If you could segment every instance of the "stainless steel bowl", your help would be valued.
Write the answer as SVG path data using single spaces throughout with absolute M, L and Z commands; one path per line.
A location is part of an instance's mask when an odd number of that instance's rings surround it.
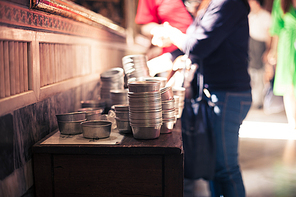
M 163 121 L 163 124 L 161 126 L 160 133 L 171 133 L 175 123 L 175 119 L 172 119 L 168 121 Z
M 117 111 L 115 112 L 116 114 L 116 118 L 117 118 L 123 121 L 128 121 L 129 119 L 129 112 L 128 111 L 124 112 Z
M 85 118 L 85 113 L 81 112 L 72 112 L 70 113 L 65 113 L 56 115 L 57 120 L 60 121 L 83 121 Z
M 110 136 L 111 131 L 111 127 L 112 123 L 108 121 L 94 120 L 92 121 L 86 121 L 81 123 L 83 135 L 83 137 L 88 138 L 106 138 Z
M 139 93 L 142 92 L 154 92 L 159 91 L 160 87 L 160 82 L 158 81 L 131 81 L 133 82 L 129 82 L 128 85 L 129 92 Z
M 175 109 L 175 103 L 174 99 L 172 100 L 170 100 L 162 101 L 162 110 L 171 110 Z
M 80 134 L 82 133 L 81 122 L 85 121 L 85 118 L 84 120 L 78 121 L 59 121 L 58 119 L 58 126 L 61 134 L 68 135 L 73 135 Z
M 175 110 L 163 110 L 162 112 L 162 116 L 163 120 L 171 119 L 175 118 Z
M 68 113 L 60 114 L 56 115 L 56 117 L 58 122 L 58 126 L 61 134 L 69 135 L 73 135 L 82 133 L 82 131 L 80 123 L 86 120 L 85 115 L 85 113 L 81 112 L 71 112 L 73 113 Z
M 161 97 L 162 101 L 171 100 L 174 98 L 174 95 L 171 87 L 165 87 L 160 89 Z
M 159 137 L 160 135 L 160 131 L 161 125 L 157 125 L 149 127 L 145 127 L 137 126 L 132 125 L 131 127 L 132 129 L 133 137 L 137 139 L 154 139 Z
M 113 109 L 115 112 L 118 111 L 120 112 L 129 111 L 129 105 L 127 104 L 121 104 L 119 105 L 114 105 L 110 108 Z
M 116 119 L 117 127 L 119 131 L 119 132 L 124 133 L 132 133 L 131 126 L 130 127 L 130 122 L 128 121 L 123 121 L 117 118 Z

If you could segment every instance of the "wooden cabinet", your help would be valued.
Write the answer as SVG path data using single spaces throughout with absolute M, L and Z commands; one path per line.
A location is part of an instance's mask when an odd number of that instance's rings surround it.
M 46 141 L 59 135 L 58 131 L 48 136 L 33 146 L 33 152 L 35 188 L 36 196 L 46 197 L 47 196 L 63 197 L 68 196 L 74 197 L 95 196 L 101 196 L 105 197 L 112 196 L 157 196 L 178 197 L 183 196 L 183 154 L 181 136 L 181 131 L 176 127 L 171 134 L 161 134 L 158 139 L 150 140 L 136 140 L 130 135 L 126 135 L 121 138 L 119 142 L 109 144 L 90 142 L 90 144 L 84 143 L 75 143 L 69 144 L 63 143 L 63 138 L 57 143 L 46 143 Z

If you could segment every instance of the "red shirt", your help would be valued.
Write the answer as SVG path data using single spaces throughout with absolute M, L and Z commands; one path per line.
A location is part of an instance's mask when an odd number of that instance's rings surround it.
M 186 9 L 186 8 L 181 0 L 139 0 L 136 17 L 135 22 L 138 24 L 145 24 L 153 22 L 160 24 L 164 24 L 162 23 L 167 22 L 172 26 L 176 28 L 185 33 L 187 29 L 193 20 L 191 16 Z M 163 48 L 163 53 L 168 52 L 172 52 L 178 48 L 174 45 L 170 45 L 172 46 Z

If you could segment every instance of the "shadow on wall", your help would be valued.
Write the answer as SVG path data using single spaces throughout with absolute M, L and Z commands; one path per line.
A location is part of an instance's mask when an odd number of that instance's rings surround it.
M 94 83 L 80 86 L 53 96 L 41 101 L 17 110 L 13 112 L 0 117 L 0 197 L 23 196 L 34 196 L 33 187 L 32 160 L 32 146 L 48 134 L 58 129 L 56 114 L 71 112 L 80 108 L 80 100 L 87 100 L 98 99 L 99 91 L 99 83 Z

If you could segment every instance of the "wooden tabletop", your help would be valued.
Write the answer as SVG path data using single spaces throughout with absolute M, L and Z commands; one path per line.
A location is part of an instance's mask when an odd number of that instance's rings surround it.
M 73 154 L 179 154 L 183 153 L 182 144 L 182 139 L 180 125 L 180 121 L 178 120 L 172 132 L 165 134 L 160 134 L 159 138 L 155 139 L 147 140 L 140 140 L 136 139 L 130 134 L 125 134 L 121 142 L 114 144 L 81 144 L 77 143 L 73 144 L 59 144 L 61 143 L 54 144 L 50 144 L 42 143 L 46 140 L 52 137 L 57 131 L 53 132 L 38 142 L 33 146 L 33 153 L 40 153 Z

